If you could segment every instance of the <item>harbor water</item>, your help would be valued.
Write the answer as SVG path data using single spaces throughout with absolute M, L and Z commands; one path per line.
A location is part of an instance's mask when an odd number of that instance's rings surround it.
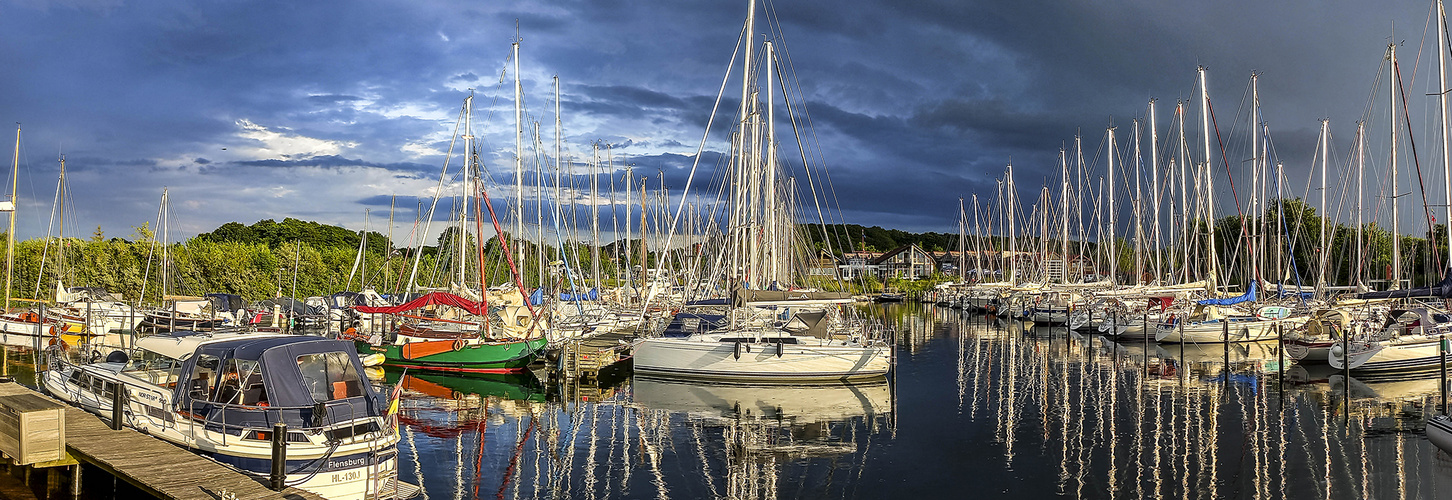
M 1441 405 L 1437 379 L 1361 380 L 1283 362 L 1275 342 L 1225 345 L 1113 344 L 1100 337 L 994 321 L 946 308 L 907 303 L 870 309 L 898 329 L 898 368 L 886 381 L 854 385 L 762 386 L 658 380 L 620 375 L 599 387 L 542 382 L 532 375 L 476 377 L 388 370 L 375 382 L 388 388 L 402 384 L 400 478 L 425 488 L 422 498 L 579 499 L 643 498 L 1030 498 L 1177 499 L 1452 498 L 1452 459 L 1425 440 L 1422 427 Z M 0 497 L 23 485 L 38 498 L 70 498 L 64 478 L 24 480 L 22 468 L 9 468 L 0 481 Z M 129 498 L 136 493 L 97 470 L 87 469 L 81 498 Z M 9 371 L 26 383 L 28 353 L 11 352 Z

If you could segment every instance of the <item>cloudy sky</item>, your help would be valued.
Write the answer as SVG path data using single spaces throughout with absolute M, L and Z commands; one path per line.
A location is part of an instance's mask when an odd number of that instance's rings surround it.
M 561 78 L 565 150 L 577 159 L 590 157 L 592 142 L 609 143 L 617 164 L 664 178 L 679 193 L 745 18 L 746 1 L 387 1 L 336 2 L 61 0 L 0 0 L 0 123 L 22 123 L 20 236 L 44 235 L 56 184 L 59 155 L 65 154 L 72 202 L 67 234 L 86 236 L 98 225 L 110 236 L 131 236 L 132 227 L 155 219 L 162 187 L 170 188 L 173 230 L 181 237 L 207 231 L 224 222 L 291 217 L 362 228 L 365 209 L 373 209 L 371 228 L 383 230 L 391 197 L 399 196 L 396 232 L 407 232 L 418 202 L 433 193 L 463 98 L 475 88 L 474 131 L 482 140 L 486 163 L 501 181 L 514 158 L 511 42 L 518 31 L 527 120 L 542 123 L 541 142 L 553 143 L 552 76 Z M 1336 160 L 1345 163 L 1362 116 L 1386 135 L 1385 76 L 1378 76 L 1389 41 L 1396 39 L 1421 162 L 1440 187 L 1440 146 L 1433 131 L 1435 30 L 1427 36 L 1429 2 L 1267 1 L 1178 2 L 1144 1 L 1075 2 L 940 0 L 777 1 L 764 3 L 781 32 L 846 222 L 914 230 L 956 231 L 957 198 L 975 193 L 991 199 L 995 180 L 1011 160 L 1025 197 L 1058 174 L 1058 150 L 1081 131 L 1089 162 L 1102 166 L 1105 128 L 1117 126 L 1123 156 L 1134 119 L 1143 119 L 1149 99 L 1157 98 L 1163 135 L 1177 99 L 1194 100 L 1197 65 L 1208 66 L 1216 116 L 1234 165 L 1245 141 L 1248 79 L 1257 71 L 1263 112 L 1278 158 L 1294 173 L 1308 170 L 1321 119 L 1330 119 Z M 726 149 L 719 137 L 706 150 Z

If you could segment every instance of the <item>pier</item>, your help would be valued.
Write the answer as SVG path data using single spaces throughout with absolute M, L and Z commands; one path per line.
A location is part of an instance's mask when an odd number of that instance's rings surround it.
M 219 498 L 238 499 L 322 499 L 318 495 L 291 487 L 278 491 L 270 490 L 265 483 L 266 478 L 255 478 L 162 440 L 148 436 L 131 429 L 114 430 L 97 416 L 75 407 L 57 402 L 64 407 L 64 431 L 66 459 L 53 463 L 34 464 L 38 467 L 70 465 L 73 471 L 71 480 L 73 492 L 79 487 L 79 464 L 83 462 L 97 467 L 156 497 L 170 499 L 214 500 Z M 0 396 L 29 395 L 44 397 L 37 392 L 14 382 L 0 383 Z

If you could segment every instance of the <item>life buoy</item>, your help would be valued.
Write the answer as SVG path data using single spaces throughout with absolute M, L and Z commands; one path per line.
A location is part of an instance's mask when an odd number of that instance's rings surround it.
M 459 351 L 463 349 L 465 345 L 465 342 L 463 338 L 458 338 L 453 341 L 452 347 L 452 351 Z

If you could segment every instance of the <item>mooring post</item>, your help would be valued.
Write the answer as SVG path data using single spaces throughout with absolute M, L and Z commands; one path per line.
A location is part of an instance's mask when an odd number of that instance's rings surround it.
M 78 463 L 71 466 L 70 488 L 71 498 L 78 498 L 80 495 L 82 487 L 82 465 Z
M 286 442 L 287 428 L 286 424 L 282 422 L 274 423 L 271 439 L 272 452 L 271 465 L 271 473 L 270 477 L 271 487 L 274 491 L 281 491 L 286 487 L 285 483 L 286 473 Z
M 112 383 L 111 400 L 112 405 L 111 422 L 110 426 L 112 430 L 121 430 L 123 427 L 123 412 L 126 396 L 123 384 L 119 383 Z
M 1448 348 L 1445 334 L 1439 335 L 1439 344 L 1441 379 L 1439 386 L 1441 391 L 1442 412 L 1445 416 L 1448 412 L 1447 381 L 1448 374 L 1447 369 L 1447 354 Z

